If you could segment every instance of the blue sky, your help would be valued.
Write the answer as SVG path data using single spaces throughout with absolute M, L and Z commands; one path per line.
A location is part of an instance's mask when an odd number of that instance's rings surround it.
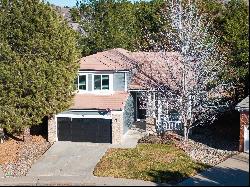
M 62 6 L 67 6 L 71 7 L 76 5 L 76 0 L 44 0 L 47 1 L 52 4 L 60 6 L 64 7 Z M 136 0 L 130 0 L 133 1 L 138 1 Z
M 49 3 L 60 6 L 67 6 L 71 7 L 76 5 L 76 0 L 47 0 Z

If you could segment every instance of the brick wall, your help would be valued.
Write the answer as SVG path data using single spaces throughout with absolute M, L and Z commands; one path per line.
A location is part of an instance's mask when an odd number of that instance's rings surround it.
M 249 112 L 247 111 L 241 111 L 240 114 L 240 134 L 239 147 L 239 151 L 242 152 L 244 151 L 244 127 L 245 125 L 249 125 Z

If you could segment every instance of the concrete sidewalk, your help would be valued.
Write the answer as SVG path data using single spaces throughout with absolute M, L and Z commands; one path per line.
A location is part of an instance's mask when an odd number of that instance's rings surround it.
M 161 186 L 164 184 L 157 184 L 157 183 L 140 180 L 125 179 L 121 179 L 109 177 L 87 177 L 89 178 L 78 176 L 53 176 L 48 177 L 42 176 L 40 177 L 30 177 L 10 178 L 0 179 L 0 186 L 66 186 L 64 185 L 71 186 Z
M 182 182 L 177 185 L 180 186 L 249 186 L 249 154 L 243 153 L 241 153 L 230 158 L 221 163 L 216 166 L 209 169 L 197 175 Z

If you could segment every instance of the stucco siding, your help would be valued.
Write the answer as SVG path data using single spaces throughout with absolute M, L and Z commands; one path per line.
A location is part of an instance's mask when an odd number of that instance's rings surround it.
M 93 90 L 92 85 L 92 74 L 88 74 L 88 91 L 92 91 Z
M 114 73 L 113 80 L 113 87 L 114 91 L 124 91 L 125 89 L 125 73 L 119 72 L 118 73 Z

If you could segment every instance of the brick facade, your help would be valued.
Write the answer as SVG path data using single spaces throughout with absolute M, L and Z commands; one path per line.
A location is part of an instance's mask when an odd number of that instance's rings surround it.
M 122 140 L 123 132 L 123 112 L 113 112 L 112 115 L 112 144 L 120 144 Z
M 247 111 L 241 111 L 240 114 L 240 132 L 239 147 L 239 151 L 242 152 L 244 151 L 244 127 L 245 125 L 249 125 L 249 112 Z
M 48 141 L 51 143 L 53 143 L 57 141 L 57 129 L 56 120 L 55 116 L 53 116 L 49 118 L 48 121 Z

